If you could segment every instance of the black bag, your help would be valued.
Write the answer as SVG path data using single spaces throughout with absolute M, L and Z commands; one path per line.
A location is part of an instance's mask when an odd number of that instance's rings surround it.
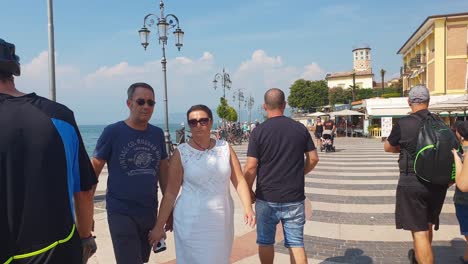
M 437 117 L 431 114 L 429 114 L 423 119 L 416 115 L 412 115 L 421 121 L 422 125 L 420 129 L 417 141 L 416 150 L 414 154 L 414 170 L 416 175 L 425 182 L 438 185 L 448 185 L 452 180 L 452 176 L 455 172 L 454 160 L 452 152 L 452 149 L 457 149 L 459 145 L 457 138 L 451 129 L 441 120 Z

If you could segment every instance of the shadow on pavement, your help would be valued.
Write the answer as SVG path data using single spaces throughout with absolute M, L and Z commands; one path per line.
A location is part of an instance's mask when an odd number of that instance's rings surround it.
M 105 194 L 101 194 L 99 195 L 95 195 L 94 198 L 94 202 L 101 202 L 105 200 L 106 196 Z
M 404 247 L 393 247 L 390 241 L 388 250 L 376 249 L 369 248 L 367 252 L 360 248 L 347 248 L 343 256 L 337 256 L 326 258 L 320 264 L 346 263 L 359 264 L 386 263 L 408 263 L 407 253 L 410 248 Z M 435 242 L 436 245 L 433 245 L 434 257 L 434 263 L 455 264 L 460 262 L 458 258 L 464 254 L 466 242 L 462 239 L 454 239 L 449 242 L 450 246 L 447 245 L 448 242 Z M 446 245 L 439 245 L 444 244 Z
M 350 248 L 345 250 L 344 256 L 338 256 L 325 259 L 322 263 L 324 264 L 329 263 L 354 263 L 365 264 L 369 264 L 373 263 L 373 259 L 371 257 L 364 255 L 364 251 L 358 248 Z

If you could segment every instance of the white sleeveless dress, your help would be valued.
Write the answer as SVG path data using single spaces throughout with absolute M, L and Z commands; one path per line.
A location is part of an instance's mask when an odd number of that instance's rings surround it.
M 230 159 L 230 151 L 228 143 L 218 139 L 212 149 L 205 151 L 199 151 L 186 143 L 179 145 L 178 149 L 181 155 L 183 170 L 183 180 L 181 193 L 176 202 L 174 210 L 174 229 L 177 264 L 216 264 L 229 263 L 233 243 L 234 233 L 233 221 L 234 209 L 233 202 L 230 192 L 230 178 L 231 174 Z

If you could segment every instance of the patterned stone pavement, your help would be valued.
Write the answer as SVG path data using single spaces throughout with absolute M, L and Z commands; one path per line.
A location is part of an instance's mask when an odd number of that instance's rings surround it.
M 394 219 L 395 193 L 398 176 L 397 163 L 398 155 L 383 153 L 383 143 L 375 140 L 358 138 L 338 138 L 335 142 L 337 153 L 320 153 L 320 162 L 314 171 L 306 176 L 306 189 L 308 216 L 305 228 L 305 245 L 310 263 L 408 263 L 407 252 L 412 247 L 411 236 L 409 232 L 394 229 Z M 465 242 L 459 231 L 452 200 L 453 187 L 448 192 L 441 216 L 441 226 L 434 236 L 435 263 L 458 263 L 457 258 L 464 253 Z M 236 234 L 231 263 L 244 264 L 259 263 L 255 241 L 255 230 L 246 229 L 241 221 L 236 221 L 235 226 Z M 98 237 L 105 241 L 97 255 L 90 263 L 113 263 L 112 250 L 108 233 L 104 232 Z M 105 211 L 105 189 L 100 188 L 95 198 L 95 212 L 98 216 L 101 229 L 107 230 Z M 173 239 L 169 233 L 167 252 L 152 256 L 150 263 L 175 263 Z M 278 229 L 277 236 L 275 263 L 289 263 L 288 251 L 283 245 L 282 229 Z M 243 167 L 245 162 L 247 144 L 234 147 Z M 240 203 L 236 202 L 236 218 L 241 219 Z M 232 190 L 234 201 L 238 200 L 236 193 Z
M 315 230 L 306 228 L 305 240 L 308 257 L 323 263 L 408 263 L 407 252 L 412 246 L 410 232 L 394 230 L 394 214 L 395 192 L 398 176 L 397 163 L 398 155 L 385 153 L 381 142 L 365 139 L 347 138 L 338 138 L 336 141 L 337 153 L 320 153 L 320 163 L 313 172 L 306 176 L 306 195 L 311 201 L 312 213 L 309 219 L 313 226 L 330 225 L 340 229 L 347 228 L 349 232 L 345 235 L 336 234 L 332 237 L 327 237 L 328 232 L 324 229 L 322 233 Z M 458 257 L 464 253 L 465 243 L 458 231 L 458 224 L 453 207 L 453 187 L 448 192 L 441 218 L 440 230 L 436 232 L 434 242 L 435 259 L 436 263 L 458 263 Z M 384 229 L 390 232 L 367 237 L 358 231 Z M 288 253 L 282 245 L 284 242 L 280 242 L 275 246 L 278 252 Z M 351 226 L 359 228 L 354 236 Z M 437 238 L 438 233 L 446 233 L 443 238 Z

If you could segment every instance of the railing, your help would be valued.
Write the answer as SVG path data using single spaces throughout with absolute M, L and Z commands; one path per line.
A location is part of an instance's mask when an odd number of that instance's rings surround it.
M 410 68 L 417 68 L 418 66 L 417 60 L 416 58 L 412 58 L 411 60 L 410 58 L 410 62 L 409 64 Z
M 370 136 L 373 138 L 381 138 L 381 128 L 374 128 L 370 130 Z
M 418 65 L 422 65 L 426 63 L 426 55 L 424 54 L 417 54 L 415 58 L 416 60 L 416 64 Z

